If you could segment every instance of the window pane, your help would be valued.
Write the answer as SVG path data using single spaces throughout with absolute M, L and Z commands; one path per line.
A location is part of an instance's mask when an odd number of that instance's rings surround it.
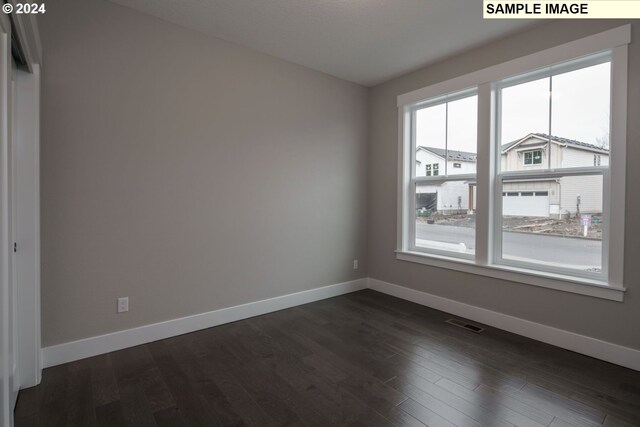
M 416 183 L 416 224 L 415 243 L 416 247 L 440 250 L 459 253 L 471 254 L 475 253 L 475 216 L 468 207 L 474 206 L 476 193 L 475 188 L 475 182 L 459 181 L 448 181 L 441 183 Z
M 610 96 L 610 62 L 605 63 L 558 75 L 552 76 L 552 114 L 551 127 L 553 136 L 560 137 L 608 149 L 609 143 Z M 572 165 L 563 165 L 563 167 L 591 166 L 589 152 L 579 159 L 573 159 Z
M 477 95 L 469 97 L 454 101 L 448 103 L 447 144 L 448 151 L 447 168 L 446 174 L 450 175 L 461 174 L 476 174 L 477 146 Z M 444 174 L 444 170 L 440 171 Z
M 548 145 L 549 119 L 549 100 L 550 78 L 544 78 L 501 89 L 501 115 L 500 119 L 502 156 L 500 170 L 505 171 L 527 170 L 548 168 Z M 533 150 L 538 150 L 538 159 L 534 160 Z
M 501 143 L 505 144 L 522 138 L 531 133 L 548 133 L 549 127 L 549 94 L 550 86 L 549 77 L 540 79 L 508 87 L 501 90 Z
M 531 262 L 549 267 L 558 267 L 586 271 L 599 272 L 602 266 L 603 194 L 603 179 L 601 175 L 590 175 L 586 176 L 566 176 L 558 179 L 522 180 L 508 180 L 503 181 L 502 212 L 503 216 L 502 251 L 503 258 L 518 261 Z
M 432 170 L 433 165 L 444 161 L 444 154 L 446 147 L 446 104 L 441 104 L 421 109 L 416 112 L 416 162 L 416 177 L 428 175 L 426 165 L 429 165 Z

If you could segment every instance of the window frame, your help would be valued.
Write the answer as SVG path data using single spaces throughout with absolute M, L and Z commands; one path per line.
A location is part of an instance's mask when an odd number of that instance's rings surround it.
M 506 280 L 516 283 L 538 286 L 622 302 L 624 293 L 624 241 L 625 177 L 627 103 L 627 46 L 630 42 L 630 25 L 626 25 L 551 48 L 398 96 L 399 143 L 398 170 L 398 192 L 397 259 L 414 262 Z M 604 52 L 611 56 L 611 107 L 609 167 L 595 167 L 545 170 L 563 176 L 572 175 L 603 174 L 603 204 L 609 208 L 604 224 L 602 248 L 606 271 L 601 278 L 551 269 L 535 270 L 529 265 L 524 266 L 497 262 L 496 251 L 497 214 L 502 212 L 502 189 L 498 182 L 500 159 L 496 139 L 496 82 L 503 82 L 508 78 L 539 70 Z M 476 254 L 469 259 L 435 251 L 416 251 L 410 241 L 415 232 L 410 207 L 415 204 L 415 187 L 410 186 L 412 162 L 416 153 L 411 153 L 411 112 L 416 105 L 451 94 L 476 89 L 478 97 L 478 152 L 476 178 Z M 446 182 L 455 178 L 466 179 L 461 174 L 437 177 Z M 523 177 L 535 171 L 524 171 Z

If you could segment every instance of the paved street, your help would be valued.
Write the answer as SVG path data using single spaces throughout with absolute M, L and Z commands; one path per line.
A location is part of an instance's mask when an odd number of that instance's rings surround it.
M 601 267 L 601 241 L 576 238 L 568 238 L 535 234 L 505 232 L 503 236 L 503 252 L 505 256 L 523 258 L 557 264 L 566 264 L 570 266 Z M 474 230 L 470 228 L 418 223 L 416 231 L 417 239 L 432 240 L 454 244 L 464 243 L 469 250 L 475 248 L 475 237 Z

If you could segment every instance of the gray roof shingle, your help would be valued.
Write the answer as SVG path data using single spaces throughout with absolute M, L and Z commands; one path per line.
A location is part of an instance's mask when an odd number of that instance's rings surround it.
M 576 147 L 586 148 L 586 149 L 599 151 L 604 153 L 608 153 L 609 149 L 592 144 L 566 138 L 554 136 L 550 136 L 546 134 L 542 133 L 532 133 L 526 136 L 533 135 L 539 137 L 546 140 L 551 139 L 551 140 L 560 144 L 568 145 Z M 507 150 L 513 146 L 517 143 L 522 140 L 522 138 L 502 145 L 502 149 L 503 151 Z
M 453 150 L 448 150 L 448 160 L 456 161 L 475 162 L 477 161 L 477 154 L 475 153 Z M 433 153 L 443 158 L 445 157 L 445 149 L 430 147 L 421 146 L 417 148 L 422 148 Z

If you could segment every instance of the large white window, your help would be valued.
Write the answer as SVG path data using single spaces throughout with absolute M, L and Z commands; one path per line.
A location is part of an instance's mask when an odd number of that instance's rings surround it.
M 400 96 L 400 194 L 398 240 L 398 258 L 536 285 L 618 300 L 623 298 L 624 191 L 626 130 L 626 61 L 631 29 L 625 26 Z

